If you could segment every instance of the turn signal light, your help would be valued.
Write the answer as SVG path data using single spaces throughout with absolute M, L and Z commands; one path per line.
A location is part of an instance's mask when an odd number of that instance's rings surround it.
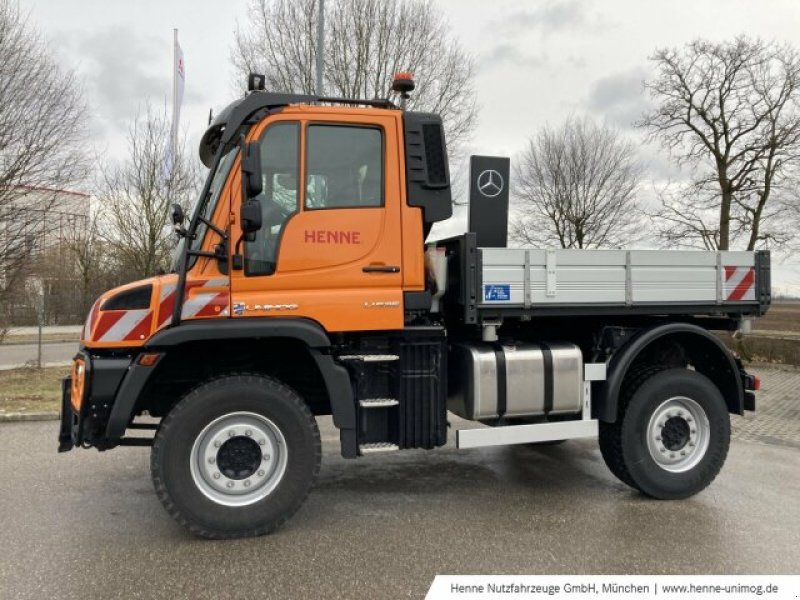
M 86 374 L 85 363 L 82 358 L 76 358 L 73 363 L 70 376 L 71 381 L 70 398 L 70 402 L 75 412 L 79 414 L 82 404 L 85 387 L 85 380 Z
M 160 357 L 160 353 L 145 353 L 140 356 L 138 360 L 138 364 L 142 366 L 149 367 L 155 365 Z

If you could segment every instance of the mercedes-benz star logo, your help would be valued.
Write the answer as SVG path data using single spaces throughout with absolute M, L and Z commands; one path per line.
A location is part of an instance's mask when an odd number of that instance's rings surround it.
M 493 198 L 499 195 L 504 190 L 504 183 L 503 178 L 499 172 L 491 168 L 480 173 L 477 179 L 477 186 L 481 194 L 488 198 Z

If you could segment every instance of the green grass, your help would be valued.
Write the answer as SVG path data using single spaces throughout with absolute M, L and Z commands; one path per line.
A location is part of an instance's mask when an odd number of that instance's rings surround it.
M 42 337 L 43 343 L 72 342 L 79 343 L 80 334 L 76 333 L 56 333 L 54 334 L 44 334 Z M 19 344 L 34 344 L 38 342 L 38 336 L 35 334 L 26 334 L 24 335 L 7 335 L 0 341 L 0 345 L 4 344 L 8 345 Z
M 69 367 L 52 367 L 41 369 L 29 368 L 0 371 L 0 414 L 46 412 L 60 410 L 61 379 L 69 373 Z

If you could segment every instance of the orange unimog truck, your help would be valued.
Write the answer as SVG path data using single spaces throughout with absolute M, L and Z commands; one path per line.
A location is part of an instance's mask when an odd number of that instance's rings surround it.
M 151 468 L 155 491 L 170 514 L 199 536 L 225 538 L 265 534 L 289 519 L 309 493 L 320 468 L 321 444 L 315 417 L 332 414 L 344 458 L 409 449 L 434 449 L 448 442 L 448 411 L 474 423 L 455 432 L 457 448 L 550 442 L 596 435 L 610 471 L 631 487 L 659 500 L 685 498 L 707 487 L 722 467 L 730 441 L 729 415 L 754 409 L 758 382 L 710 331 L 746 329 L 750 317 L 764 314 L 770 302 L 769 254 L 762 252 L 701 252 L 479 247 L 475 232 L 425 244 L 432 225 L 451 216 L 452 208 L 445 137 L 440 116 L 403 110 L 390 102 L 268 93 L 254 84 L 264 79 L 252 75 L 249 94 L 228 106 L 207 128 L 199 152 L 210 173 L 186 227 L 179 206 L 172 215 L 180 240 L 172 273 L 114 288 L 98 299 L 88 315 L 70 377 L 64 380 L 60 449 L 152 445 Z M 409 77 L 398 77 L 393 86 L 403 99 L 414 86 Z M 503 185 L 490 173 L 487 184 Z

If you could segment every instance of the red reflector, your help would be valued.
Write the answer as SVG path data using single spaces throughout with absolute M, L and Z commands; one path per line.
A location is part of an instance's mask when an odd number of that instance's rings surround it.
M 751 378 L 753 378 L 753 391 L 757 391 L 761 389 L 761 380 L 759 376 L 755 375 Z

